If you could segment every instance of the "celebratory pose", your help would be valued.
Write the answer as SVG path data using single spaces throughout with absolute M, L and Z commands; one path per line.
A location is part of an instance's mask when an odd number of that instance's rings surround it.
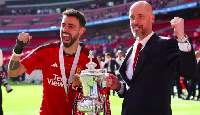
M 84 15 L 80 12 L 76 10 L 71 9 L 63 12 L 63 18 L 61 23 L 60 34 L 61 41 L 38 47 L 31 53 L 20 62 L 20 54 L 22 53 L 23 47 L 33 38 L 27 33 L 20 33 L 17 39 L 17 42 L 13 51 L 13 54 L 10 60 L 8 70 L 9 76 L 15 77 L 19 75 L 24 72 L 26 72 L 29 74 L 34 70 L 38 68 L 42 70 L 43 78 L 43 97 L 41 106 L 40 111 L 40 115 L 68 115 L 72 114 L 73 103 L 76 96 L 76 87 L 72 84 L 73 80 L 75 84 L 79 84 L 72 77 L 75 73 L 79 74 L 82 70 L 87 69 L 86 65 L 90 60 L 88 57 L 89 53 L 88 50 L 80 45 L 79 40 L 80 36 L 86 31 L 85 27 L 86 21 Z M 93 58 L 93 61 L 98 64 L 97 68 L 99 68 L 98 62 L 96 58 Z
M 113 75 L 107 76 L 107 86 L 113 89 L 117 90 L 119 97 L 124 98 L 122 106 L 122 115 L 172 115 L 171 106 L 171 89 L 173 81 L 175 72 L 178 72 L 180 76 L 189 77 L 195 77 L 197 74 L 197 67 L 194 52 L 186 37 L 184 33 L 184 21 L 182 18 L 176 17 L 170 21 L 175 33 L 179 40 L 171 39 L 164 37 L 160 37 L 152 31 L 152 25 L 155 19 L 155 15 L 153 14 L 151 5 L 145 1 L 138 1 L 131 6 L 129 11 L 130 25 L 131 30 L 134 36 L 137 37 L 135 42 L 131 48 L 128 51 L 124 60 L 120 68 L 120 73 L 122 77 L 125 82 L 123 83 L 118 81 L 118 79 Z

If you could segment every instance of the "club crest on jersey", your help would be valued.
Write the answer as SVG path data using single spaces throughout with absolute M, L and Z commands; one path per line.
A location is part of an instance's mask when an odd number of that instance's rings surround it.
M 79 74 L 80 74 L 81 70 L 83 70 L 83 67 L 81 65 L 77 65 L 76 73 Z
M 54 67 L 58 67 L 57 63 L 55 61 L 55 63 L 50 66 Z

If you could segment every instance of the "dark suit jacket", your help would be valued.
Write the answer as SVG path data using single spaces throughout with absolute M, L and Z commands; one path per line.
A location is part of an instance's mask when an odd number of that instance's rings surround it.
M 171 115 L 171 88 L 172 86 L 174 73 L 177 72 L 182 76 L 189 77 L 193 77 L 197 75 L 197 66 L 193 48 L 191 52 L 184 52 L 180 51 L 178 45 L 177 40 L 173 39 L 167 39 L 161 38 L 154 33 L 148 41 L 143 49 L 139 53 L 137 64 L 133 75 L 131 80 L 128 79 L 126 75 L 126 63 L 133 49 L 133 48 L 128 52 L 126 57 L 120 68 L 120 73 L 125 82 L 124 84 L 125 88 L 125 92 L 121 95 L 119 94 L 120 97 L 124 98 L 122 108 L 122 115 Z M 127 88 L 125 84 L 130 87 L 127 91 L 126 87 Z
M 197 80 L 199 93 L 198 95 L 200 96 L 200 60 L 197 65 L 198 67 L 198 76 Z
M 111 72 L 110 73 L 114 74 L 116 72 L 114 71 L 119 69 L 119 65 L 116 61 L 115 59 L 111 59 L 110 66 Z M 108 68 L 108 63 L 105 63 L 104 68 Z M 116 69 L 115 68 L 116 65 Z

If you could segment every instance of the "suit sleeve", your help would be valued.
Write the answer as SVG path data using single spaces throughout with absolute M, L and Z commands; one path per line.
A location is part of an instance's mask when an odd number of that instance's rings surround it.
M 197 67 L 198 71 L 197 69 L 198 73 L 197 72 L 198 75 L 198 79 L 200 79 L 200 60 L 197 65 Z M 198 87 L 200 87 L 199 85 Z
M 174 39 L 171 39 L 167 40 L 167 48 L 165 53 L 166 53 L 165 57 L 167 57 L 168 64 L 169 64 L 171 68 L 175 69 L 176 72 L 178 72 L 178 74 L 184 77 L 191 78 L 195 78 L 197 75 L 197 63 L 193 47 L 192 50 L 189 52 L 185 52 L 181 51 L 178 47 L 178 44 L 176 40 Z
M 124 98 L 125 94 L 127 90 L 126 87 L 126 83 L 122 83 L 121 85 L 123 86 L 123 89 L 119 89 L 123 91 L 121 92 L 123 93 L 116 91 L 117 92 L 119 97 L 122 98 Z

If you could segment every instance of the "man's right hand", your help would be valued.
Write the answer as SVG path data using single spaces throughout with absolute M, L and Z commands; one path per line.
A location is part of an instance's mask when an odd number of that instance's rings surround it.
M 28 40 L 29 42 L 32 38 L 33 37 L 28 34 L 30 33 L 26 33 L 22 32 L 21 34 L 20 32 L 16 41 L 16 44 L 14 48 L 14 52 L 17 54 L 21 54 L 23 50 L 24 46 L 28 43 Z
M 119 90 L 120 90 L 121 86 L 121 84 L 117 78 L 117 77 L 112 74 L 108 74 L 110 75 L 106 76 L 106 87 L 110 87 L 110 89 Z

